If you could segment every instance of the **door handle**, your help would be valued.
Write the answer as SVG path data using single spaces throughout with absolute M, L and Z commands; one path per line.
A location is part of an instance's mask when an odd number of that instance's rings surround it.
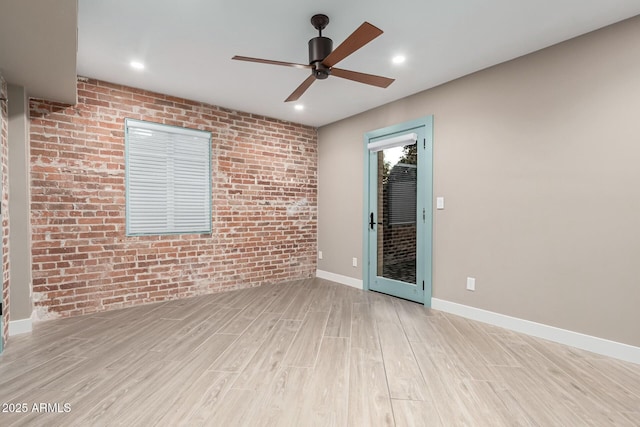
M 374 214 L 372 211 L 370 214 L 370 221 L 369 226 L 370 224 L 370 229 L 373 230 L 375 225 L 378 223 L 374 222 Z

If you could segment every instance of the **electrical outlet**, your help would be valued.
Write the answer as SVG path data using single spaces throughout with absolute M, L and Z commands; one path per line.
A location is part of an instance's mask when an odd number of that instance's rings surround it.
M 358 259 L 355 257 L 353 258 L 352 259 L 352 265 L 353 267 L 357 267 L 358 263 Z
M 475 291 L 475 278 L 469 277 L 467 277 L 467 282 L 466 289 L 470 291 Z
M 322 260 L 323 259 L 323 255 L 322 251 L 318 251 L 318 259 Z

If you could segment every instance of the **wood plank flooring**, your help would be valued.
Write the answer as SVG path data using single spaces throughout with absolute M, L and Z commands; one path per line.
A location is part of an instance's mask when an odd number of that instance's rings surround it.
M 319 279 L 310 279 L 65 319 L 36 325 L 32 334 L 12 338 L 4 354 L 0 356 L 0 404 L 27 404 L 27 413 L 0 412 L 0 426 L 178 426 L 608 426 L 640 426 L 640 366 L 604 357 L 425 308 L 419 305 L 373 292 L 365 292 Z M 59 412 L 32 412 L 33 404 L 59 403 Z

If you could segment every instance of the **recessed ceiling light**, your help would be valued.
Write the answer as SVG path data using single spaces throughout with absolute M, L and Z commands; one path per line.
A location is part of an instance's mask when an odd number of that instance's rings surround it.
M 145 67 L 143 63 L 138 61 L 131 61 L 130 64 L 131 67 L 137 70 L 143 70 Z
M 392 58 L 392 62 L 395 64 L 400 64 L 406 61 L 406 57 L 402 55 L 398 55 Z
M 296 104 L 294 108 L 298 111 L 300 111 L 304 110 L 304 105 L 300 104 Z

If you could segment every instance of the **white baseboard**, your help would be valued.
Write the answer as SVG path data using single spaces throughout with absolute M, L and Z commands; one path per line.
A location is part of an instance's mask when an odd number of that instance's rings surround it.
M 28 333 L 32 331 L 32 319 L 20 319 L 22 320 L 9 321 L 8 336 L 13 336 L 25 333 Z
M 323 279 L 328 280 L 345 285 L 356 288 L 362 290 L 363 288 L 363 282 L 362 280 L 325 271 L 320 270 L 316 270 L 316 277 Z
M 432 298 L 432 308 L 470 319 L 497 326 L 563 344 L 626 361 L 640 364 L 640 347 L 634 346 L 563 329 L 501 314 L 448 301 Z
M 603 355 L 634 363 L 640 364 L 640 347 L 634 346 L 588 335 L 506 315 L 435 298 L 431 298 L 431 308 L 518 332 Z M 363 280 L 353 278 L 316 269 L 316 277 L 332 281 L 359 289 L 363 289 Z

